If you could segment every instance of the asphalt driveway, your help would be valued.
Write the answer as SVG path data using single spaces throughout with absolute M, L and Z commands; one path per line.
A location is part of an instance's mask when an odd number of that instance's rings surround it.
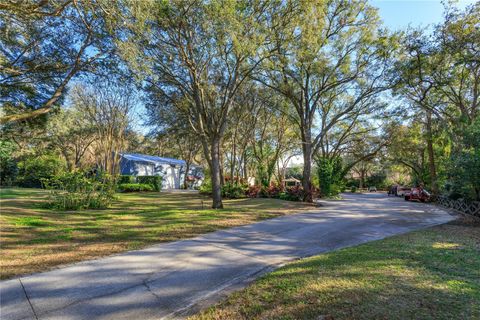
M 436 206 L 409 202 L 377 193 L 361 195 L 345 195 L 346 200 L 325 202 L 318 212 L 286 216 L 257 223 L 207 234 L 193 239 L 161 244 L 143 249 L 101 259 L 83 262 L 55 270 L 0 282 L 1 319 L 142 319 L 181 318 L 220 299 L 230 292 L 243 286 L 253 279 L 291 260 L 383 238 L 388 236 L 447 222 L 455 218 Z

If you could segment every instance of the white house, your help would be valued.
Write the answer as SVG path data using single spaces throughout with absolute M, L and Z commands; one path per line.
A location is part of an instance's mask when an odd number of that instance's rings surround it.
M 124 175 L 141 176 L 162 176 L 162 189 L 180 189 L 183 183 L 186 172 L 186 163 L 184 160 L 131 153 L 120 153 L 120 174 Z M 193 165 L 190 168 L 188 173 L 189 181 L 195 181 L 189 184 L 193 187 L 199 186 L 203 180 L 203 173 L 200 167 Z

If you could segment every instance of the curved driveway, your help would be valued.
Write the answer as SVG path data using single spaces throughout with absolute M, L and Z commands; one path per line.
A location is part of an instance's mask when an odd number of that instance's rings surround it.
M 285 216 L 245 226 L 215 232 L 187 240 L 161 244 L 143 249 L 101 259 L 83 262 L 55 270 L 0 282 L 1 319 L 143 319 L 180 318 L 218 300 L 230 292 L 243 286 L 254 278 L 291 260 L 383 238 L 388 236 L 447 222 L 455 218 L 436 206 L 407 202 L 398 198 L 390 198 L 383 194 L 345 195 L 346 200 L 325 202 L 318 212 Z

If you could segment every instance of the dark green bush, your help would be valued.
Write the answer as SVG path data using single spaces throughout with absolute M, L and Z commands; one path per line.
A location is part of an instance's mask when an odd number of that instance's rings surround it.
M 118 178 L 117 182 L 118 184 L 135 183 L 135 177 L 130 175 L 119 175 Z
M 354 193 L 357 191 L 357 187 L 356 186 L 352 186 L 350 190 L 353 194 Z
M 146 184 L 152 186 L 154 192 L 155 191 L 161 191 L 162 185 L 162 177 L 160 176 L 137 176 L 136 182 L 139 184 Z
M 152 185 L 148 184 L 136 183 L 127 183 L 123 184 L 119 184 L 118 188 L 120 192 L 136 192 L 149 191 L 153 191 L 155 190 Z
M 49 200 L 45 207 L 64 210 L 95 209 L 100 209 L 107 208 L 115 198 L 115 181 L 111 176 L 104 174 L 97 177 L 89 177 L 83 172 L 75 171 L 77 172 L 63 173 L 49 179 L 43 179 L 42 182 L 46 188 L 50 190 Z
M 246 192 L 248 188 L 246 185 L 235 183 L 225 183 L 222 187 L 222 196 L 226 198 L 235 199 L 242 198 L 246 197 Z

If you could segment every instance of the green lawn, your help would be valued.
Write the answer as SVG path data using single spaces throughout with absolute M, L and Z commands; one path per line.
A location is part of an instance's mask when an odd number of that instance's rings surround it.
M 203 312 L 191 319 L 380 319 L 480 319 L 480 223 L 457 222 L 390 238 L 297 261 L 268 274 L 245 289 L 236 293 L 220 304 Z
M 55 266 L 133 249 L 137 249 L 153 243 L 182 239 L 223 228 L 236 226 L 291 213 L 314 209 L 309 205 L 275 199 L 242 199 L 225 201 L 225 209 L 219 210 L 210 209 L 211 201 L 195 193 L 143 193 L 119 194 L 118 199 L 111 208 L 105 210 L 57 211 L 41 208 L 47 196 L 46 190 L 14 188 L 16 189 L 0 189 L 1 200 L 0 231 L 1 250 L 0 275 L 2 279 L 33 272 L 43 271 Z

